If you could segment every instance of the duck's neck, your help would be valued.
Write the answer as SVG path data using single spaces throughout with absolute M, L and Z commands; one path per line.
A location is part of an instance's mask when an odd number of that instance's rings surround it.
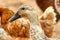
M 38 18 L 31 17 L 29 18 L 26 16 L 25 16 L 22 18 L 29 19 L 32 24 L 39 24 Z
M 40 25 L 39 20 L 35 18 L 31 19 L 30 18 L 31 24 L 35 24 L 36 26 L 36 24 Z

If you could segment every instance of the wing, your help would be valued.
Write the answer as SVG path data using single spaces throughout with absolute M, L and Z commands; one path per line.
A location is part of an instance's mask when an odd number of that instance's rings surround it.
M 55 18 L 56 15 L 52 6 L 51 6 L 49 7 L 45 10 L 45 11 L 39 18 L 40 22 L 42 26 L 42 28 L 44 31 L 46 36 L 51 37 L 52 35 L 54 25 L 56 22 L 56 16 Z

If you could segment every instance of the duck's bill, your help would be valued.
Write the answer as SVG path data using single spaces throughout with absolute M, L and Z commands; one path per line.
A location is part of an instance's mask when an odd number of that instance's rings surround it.
M 11 22 L 21 17 L 18 13 L 18 12 L 12 16 L 9 20 L 9 22 Z

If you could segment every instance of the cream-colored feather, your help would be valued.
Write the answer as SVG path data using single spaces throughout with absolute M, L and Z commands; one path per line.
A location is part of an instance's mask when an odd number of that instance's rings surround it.
M 56 13 L 54 11 L 53 7 L 51 6 L 49 7 L 45 10 L 45 11 L 39 18 L 40 22 L 42 26 L 42 30 L 43 29 L 46 36 L 51 37 L 52 37 L 52 36 L 54 25 L 56 22 Z

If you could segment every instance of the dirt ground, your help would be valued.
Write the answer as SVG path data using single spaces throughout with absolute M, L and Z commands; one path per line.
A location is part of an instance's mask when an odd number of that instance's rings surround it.
M 15 12 L 18 10 L 19 6 L 23 3 L 24 4 L 31 5 L 37 12 L 38 16 L 42 14 L 42 10 L 40 9 L 39 8 L 37 5 L 35 0 L 0 0 L 0 7 L 6 7 L 14 11 Z M 54 27 L 53 37 L 57 37 L 60 38 L 60 21 L 56 23 Z

